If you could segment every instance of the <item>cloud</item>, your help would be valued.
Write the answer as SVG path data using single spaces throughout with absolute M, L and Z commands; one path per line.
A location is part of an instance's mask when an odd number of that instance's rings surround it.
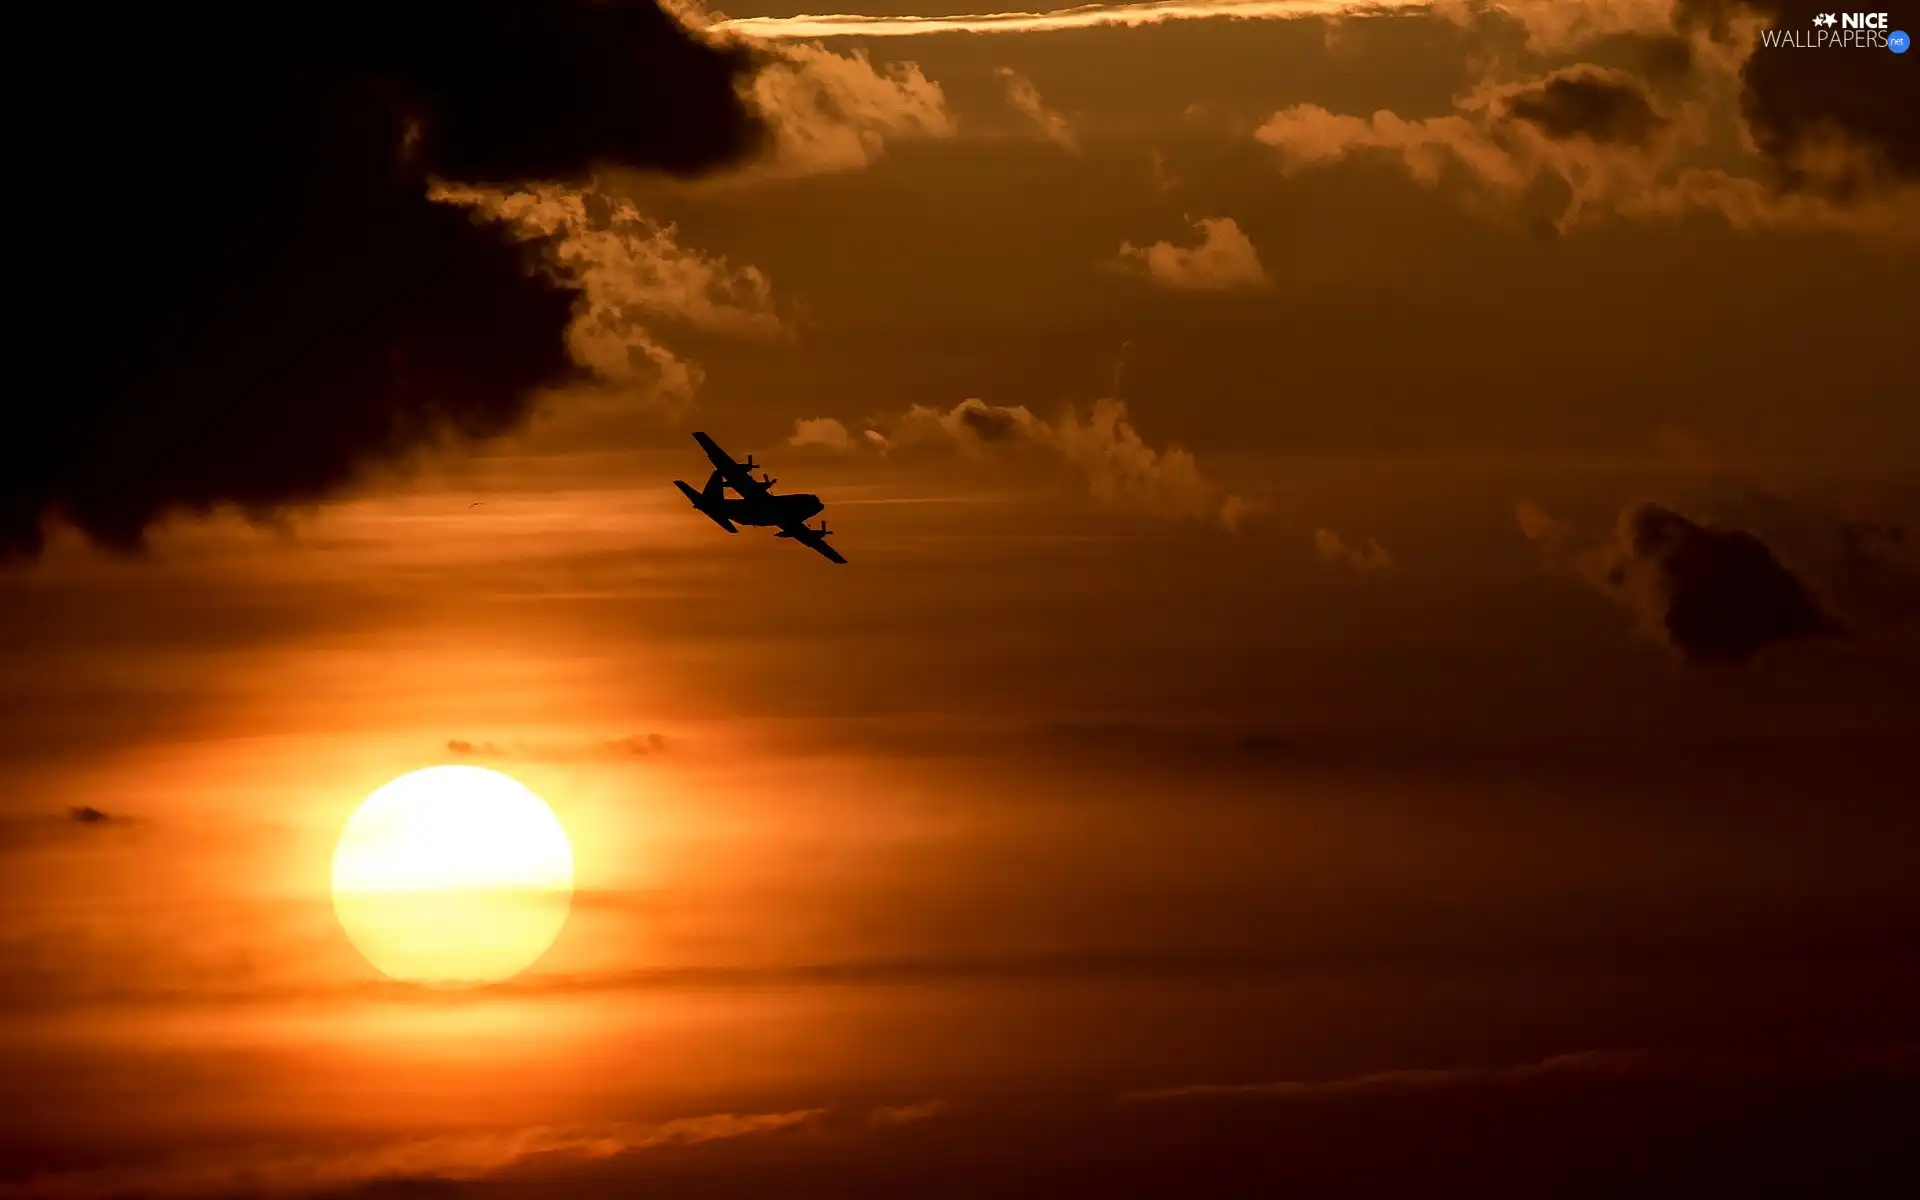
M 1192 223 L 1201 236 L 1198 246 L 1180 247 L 1164 240 L 1143 248 L 1124 242 L 1119 251 L 1122 261 L 1136 262 L 1148 277 L 1169 289 L 1221 291 L 1272 287 L 1272 282 L 1262 266 L 1253 243 L 1232 218 L 1202 218 Z
M 1920 140 L 1910 117 L 1910 88 L 1899 56 L 1804 51 L 1761 43 L 1762 29 L 1809 31 L 1819 5 L 1778 0 L 1634 0 L 1627 2 L 1524 0 L 1499 6 L 1498 13 L 1523 25 L 1536 53 L 1567 53 L 1610 38 L 1636 49 L 1641 69 L 1683 98 L 1658 106 L 1645 83 L 1630 73 L 1584 63 L 1523 83 L 1486 83 L 1456 101 L 1454 113 L 1416 121 L 1385 110 L 1362 118 L 1303 104 L 1276 114 L 1256 135 L 1278 148 L 1288 171 L 1323 166 L 1364 151 L 1396 155 L 1416 181 L 1437 186 L 1451 169 L 1462 172 L 1508 211 L 1519 210 L 1558 230 L 1602 218 L 1671 219 L 1699 212 L 1715 213 L 1737 229 L 1828 229 L 1908 241 L 1920 236 Z M 1693 159 L 1721 141 L 1746 147 L 1751 161 L 1739 171 Z M 1444 0 L 1434 11 L 1467 25 L 1482 20 L 1489 10 L 1466 0 Z
M 1555 1055 L 1534 1061 L 1500 1068 L 1466 1067 L 1393 1070 L 1325 1080 L 1286 1080 L 1247 1084 L 1194 1084 L 1128 1091 L 1117 1098 L 1122 1105 L 1229 1100 L 1313 1100 L 1491 1088 L 1510 1088 L 1609 1080 L 1644 1081 L 1782 1078 L 1814 1074 L 1886 1074 L 1899 1078 L 1912 1070 L 1916 1062 L 1911 1048 L 1890 1047 L 1809 1058 L 1677 1054 L 1638 1050 L 1592 1050 Z
M 770 282 L 756 267 L 731 267 L 724 258 L 705 255 L 679 246 L 676 227 L 644 216 L 628 202 L 596 191 L 544 186 L 522 191 L 440 188 L 436 198 L 472 206 L 490 219 L 506 222 L 521 237 L 548 246 L 553 264 L 578 282 L 585 296 L 584 323 L 617 327 L 641 316 L 664 316 L 701 330 L 767 337 L 785 332 L 773 305 Z
M 1583 578 L 1637 616 L 1643 630 L 1692 666 L 1741 667 L 1767 648 L 1816 638 L 1842 636 L 1843 628 L 1805 577 L 1782 563 L 1771 546 L 1750 531 L 1697 521 L 1659 503 L 1645 502 L 1626 507 L 1607 541 L 1567 561 Z M 1521 529 L 1556 555 L 1569 531 L 1542 511 L 1522 503 Z
M 1515 514 L 1517 523 L 1522 533 L 1530 540 L 1542 543 L 1547 549 L 1556 549 L 1574 532 L 1571 526 L 1553 517 L 1535 501 L 1523 499 L 1516 506 Z
M 1603 551 L 1601 580 L 1692 665 L 1742 665 L 1768 646 L 1842 632 L 1802 578 L 1781 564 L 1769 547 L 1749 532 L 1705 526 L 1659 504 L 1643 504 L 1623 512 L 1612 545 Z
M 574 761 L 613 761 L 658 755 L 667 751 L 670 743 L 662 734 L 647 733 L 592 743 L 572 745 L 530 745 L 521 743 L 503 745 L 488 741 L 477 742 L 455 738 L 446 743 L 447 752 L 462 757 L 507 760 L 557 762 Z
M 1849 497 L 1838 504 L 1795 498 L 1761 490 L 1749 490 L 1715 505 L 1717 518 L 1752 529 L 1817 583 L 1824 603 L 1846 624 L 1862 630 L 1920 619 L 1920 538 L 1914 535 L 1920 495 L 1897 493 Z
M 1601 143 L 1646 145 L 1669 121 L 1656 110 L 1639 82 L 1628 74 L 1589 69 L 1550 76 L 1509 96 L 1505 110 L 1513 118 L 1530 123 L 1554 140 L 1584 138 Z
M 1149 178 L 1154 191 L 1165 194 L 1172 191 L 1180 185 L 1180 180 L 1168 171 L 1164 155 L 1158 149 L 1148 152 Z
M 1155 2 L 1082 6 L 1047 12 L 1005 12 L 935 16 L 840 14 L 740 18 L 717 21 L 713 28 L 761 39 L 794 39 L 911 37 L 945 34 L 1044 33 L 1107 27 L 1139 27 L 1178 21 L 1214 19 L 1255 20 L 1287 20 L 1372 15 L 1427 7 L 1431 0 L 1162 0 Z
M 1095 501 L 1118 510 L 1214 522 L 1231 531 L 1246 513 L 1246 504 L 1203 474 L 1191 452 L 1174 445 L 1159 451 L 1148 445 L 1129 419 L 1125 403 L 1112 397 L 1095 401 L 1084 419 L 1070 406 L 1048 423 L 1023 406 L 998 406 L 973 397 L 947 410 L 916 404 L 897 417 L 875 421 L 858 442 L 849 435 L 846 446 L 866 446 L 886 455 L 952 451 L 966 456 L 1027 455 L 1063 462 L 1083 476 Z
M 1131 1091 L 1120 1095 L 1121 1103 L 1155 1103 L 1218 1099 L 1302 1099 L 1424 1091 L 1503 1083 L 1524 1083 L 1564 1076 L 1583 1077 L 1610 1076 L 1643 1077 L 1664 1064 L 1656 1056 L 1643 1052 L 1585 1052 L 1557 1056 L 1508 1068 L 1457 1068 L 1387 1071 L 1334 1079 L 1310 1081 L 1288 1080 L 1248 1084 L 1195 1084 Z
M 841 421 L 833 418 L 801 419 L 796 422 L 793 432 L 788 439 L 788 444 L 797 448 L 818 447 L 840 453 L 850 453 L 855 449 L 854 436 Z
M 1032 122 L 1042 138 L 1070 151 L 1078 152 L 1079 146 L 1072 122 L 1063 114 L 1047 106 L 1042 99 L 1036 86 L 1027 78 L 1009 67 L 999 67 L 995 73 L 1004 81 L 1008 103 Z
M 1323 527 L 1315 530 L 1314 541 L 1316 551 L 1326 560 L 1346 565 L 1358 573 L 1366 574 L 1385 569 L 1394 565 L 1390 556 L 1374 539 L 1368 539 L 1365 548 L 1349 546 L 1334 532 Z
M 442 186 L 434 188 L 435 199 L 468 207 L 489 220 L 503 223 L 518 237 L 539 247 L 552 269 L 582 293 L 565 338 L 574 361 L 589 374 L 591 386 L 616 399 L 652 401 L 674 411 L 690 402 L 703 379 L 702 369 L 662 346 L 653 329 L 664 321 L 704 331 L 765 339 L 787 332 L 775 309 L 769 279 L 754 266 L 734 267 L 725 260 L 681 247 L 676 227 L 655 222 L 626 202 L 594 190 L 545 185 L 518 191 Z
M 0 816 L 0 851 L 54 842 L 70 837 L 84 837 L 94 830 L 126 828 L 136 823 L 132 817 L 100 809 L 89 804 L 69 807 L 64 814 L 25 814 Z
M 364 1148 L 302 1154 L 226 1149 L 215 1155 L 152 1165 L 50 1174 L 26 1180 L 18 1193 L 0 1185 L 0 1193 L 45 1198 L 136 1194 L 157 1197 L 190 1197 L 239 1194 L 268 1197 L 299 1196 L 368 1184 L 413 1181 L 473 1181 L 499 1175 L 521 1165 L 538 1163 L 545 1167 L 600 1162 L 650 1150 L 723 1141 L 804 1128 L 818 1123 L 827 1113 L 823 1108 L 776 1113 L 711 1115 L 652 1124 L 621 1122 L 573 1126 L 549 1126 L 398 1141 Z
M 949 1107 L 945 1101 L 937 1098 L 916 1103 L 896 1106 L 885 1106 L 874 1109 L 869 1115 L 869 1121 L 873 1124 L 883 1126 L 896 1126 L 918 1124 L 935 1118 L 947 1112 Z
M 819 1111 L 712 1117 L 660 1126 L 609 1124 L 449 1136 L 303 1156 L 224 1145 L 191 1161 L 39 1177 L 0 1192 L 25 1196 L 206 1193 L 282 1195 L 359 1187 L 364 1196 L 503 1194 L 727 1198 L 772 1195 L 942 1196 L 1403 1195 L 1431 1191 L 1460 1195 L 1687 1195 L 1710 1177 L 1728 1194 L 1798 1194 L 1877 1194 L 1872 1183 L 1911 1161 L 1902 1103 L 1920 1067 L 1910 1046 L 1715 1054 L 1624 1049 L 1565 1054 L 1508 1066 L 1397 1070 L 1332 1079 L 1154 1088 L 1096 1097 L 983 1098 L 932 1125 L 897 1126 L 880 1114 L 924 1107 Z M 705 1152 L 674 1154 L 676 1142 Z
M 1725 220 L 1732 228 L 1744 232 L 1776 230 L 1832 230 L 1908 243 L 1920 236 L 1920 187 L 1905 185 L 1878 191 L 1839 196 L 1804 190 L 1783 190 L 1775 183 L 1736 174 L 1717 168 L 1691 168 L 1681 171 L 1669 184 L 1623 200 L 1617 208 L 1622 217 L 1668 219 L 1709 211 Z
M 1800 0 L 1674 0 L 1674 19 L 1681 32 L 1700 34 L 1745 56 L 1740 66 L 1741 108 L 1752 143 L 1778 171 L 1778 184 L 1788 192 L 1804 191 L 1847 199 L 1895 188 L 1908 193 L 1920 180 L 1920 124 L 1913 119 L 1913 82 L 1903 55 L 1833 49 L 1814 51 L 1761 44 L 1760 31 L 1766 28 L 1812 33 L 1812 17 L 1829 7 Z
M 1491 17 L 1521 25 L 1527 36 L 1527 48 L 1542 54 L 1571 53 L 1608 38 L 1670 36 L 1675 0 L 1503 0 L 1495 6 L 1480 0 L 1434 0 L 1429 7 L 1434 14 L 1464 26 L 1475 26 Z
M 839 55 L 820 46 L 794 45 L 758 49 L 763 63 L 745 93 L 748 104 L 771 130 L 772 153 L 746 176 L 843 172 L 865 167 L 883 154 L 887 143 L 900 139 L 953 137 L 958 130 L 939 85 L 927 79 L 917 63 L 897 63 L 875 69 L 865 49 Z
M 29 177 L 59 181 L 62 236 L 32 281 L 33 309 L 51 322 L 40 351 L 60 364 L 54 379 L 0 442 L 0 559 L 36 556 L 47 518 L 65 518 L 99 545 L 132 552 L 163 514 L 232 505 L 257 515 L 324 496 L 351 482 L 370 464 L 398 460 L 444 436 L 483 438 L 511 429 L 526 416 L 531 392 L 571 382 L 579 370 L 565 342 L 581 289 L 539 266 L 529 245 L 427 195 L 430 178 L 483 186 L 582 180 L 600 165 L 693 176 L 745 163 L 767 134 L 742 96 L 754 55 L 692 34 L 650 1 L 524 0 L 454 9 L 428 0 L 398 0 L 366 18 L 325 21 L 258 53 L 234 54 L 225 10 L 136 6 L 108 20 L 60 9 L 52 39 L 80 53 L 87 104 L 45 106 L 20 166 Z
M 1672 115 L 1659 110 L 1638 78 L 1611 68 L 1581 64 L 1518 83 L 1485 83 L 1456 101 L 1453 114 L 1411 121 L 1385 109 L 1366 117 L 1336 114 L 1316 105 L 1302 104 L 1277 112 L 1257 129 L 1254 137 L 1278 151 L 1283 170 L 1289 173 L 1330 165 L 1355 154 L 1372 152 L 1395 156 L 1414 180 L 1435 188 L 1457 171 L 1507 210 L 1521 212 L 1558 231 L 1616 212 L 1654 191 L 1680 149 L 1700 139 L 1698 114 Z

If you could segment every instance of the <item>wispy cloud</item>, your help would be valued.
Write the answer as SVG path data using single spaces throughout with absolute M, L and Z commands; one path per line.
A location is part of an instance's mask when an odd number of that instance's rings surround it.
M 1523 535 L 1530 540 L 1541 543 L 1546 550 L 1553 551 L 1574 532 L 1571 526 L 1553 516 L 1535 501 L 1524 499 L 1517 503 L 1515 511 L 1516 521 Z
M 331 1153 L 286 1153 L 234 1151 L 150 1166 L 102 1169 L 44 1176 L 0 1189 L 0 1196 L 52 1198 L 127 1195 L 186 1197 L 243 1194 L 253 1196 L 296 1196 L 378 1182 L 479 1180 L 536 1160 L 551 1165 L 588 1163 L 661 1147 L 706 1143 L 809 1126 L 827 1115 L 823 1108 L 764 1114 L 720 1114 L 648 1124 L 626 1122 L 575 1126 L 542 1126 L 485 1133 L 414 1139 Z
M 948 1104 L 943 1100 L 936 1098 L 915 1103 L 875 1108 L 869 1115 L 869 1122 L 881 1126 L 894 1126 L 918 1124 L 942 1115 L 948 1111 Z
M 463 758 L 550 762 L 615 761 L 659 755 L 667 751 L 670 742 L 662 735 L 655 732 L 596 742 L 567 745 L 533 745 L 522 743 L 504 744 L 455 738 L 446 743 L 447 752 Z
M 1376 541 L 1369 537 L 1364 546 L 1350 545 L 1332 530 L 1322 527 L 1315 530 L 1314 542 L 1316 550 L 1323 559 L 1347 566 L 1360 574 L 1368 574 L 1393 566 L 1393 560 L 1386 550 Z
M 821 447 L 845 453 L 907 454 L 944 451 L 972 457 L 1029 454 L 1060 461 L 1080 472 L 1096 501 L 1118 510 L 1213 521 L 1228 529 L 1236 528 L 1247 507 L 1203 473 L 1190 451 L 1176 445 L 1158 449 L 1148 444 L 1132 423 L 1124 402 L 1113 398 L 1097 399 L 1084 416 L 1070 406 L 1049 422 L 1023 406 L 1001 406 L 972 397 L 946 409 L 914 404 L 904 414 L 871 420 L 857 435 L 836 418 L 815 418 L 798 421 L 789 444 Z
M 1001 67 L 995 72 L 1004 82 L 1009 104 L 1032 123 L 1042 138 L 1070 151 L 1078 151 L 1079 145 L 1072 121 L 1064 114 L 1048 106 L 1042 98 L 1036 86 L 1030 79 L 1009 67 Z
M 1193 1084 L 1129 1091 L 1117 1098 L 1123 1104 L 1242 1099 L 1299 1100 L 1488 1087 L 1511 1087 L 1585 1080 L 1742 1079 L 1828 1073 L 1883 1073 L 1901 1077 L 1911 1073 L 1918 1061 L 1912 1047 L 1890 1046 L 1802 1059 L 1666 1054 L 1643 1050 L 1594 1050 L 1561 1054 L 1513 1066 L 1393 1070 L 1325 1080 L 1286 1080 L 1241 1084 Z
M 1095 4 L 1042 12 L 1006 12 L 933 16 L 840 14 L 737 18 L 714 22 L 711 29 L 766 39 L 795 39 L 904 37 L 946 34 L 1039 33 L 1106 27 L 1133 27 L 1202 19 L 1281 20 L 1344 16 L 1368 16 L 1428 7 L 1431 0 L 1170 0 L 1161 3 Z

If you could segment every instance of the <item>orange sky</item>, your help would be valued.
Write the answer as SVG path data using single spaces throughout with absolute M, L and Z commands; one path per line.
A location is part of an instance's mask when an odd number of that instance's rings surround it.
M 1920 714 L 1912 371 L 1915 145 L 1881 108 L 1846 109 L 1838 140 L 1803 144 L 1805 112 L 1835 79 L 1826 59 L 1747 61 L 1741 30 L 1800 10 L 1753 0 L 1723 40 L 1685 18 L 1715 5 L 1585 2 L 1575 5 L 1253 5 L 1240 18 L 1037 17 L 991 34 L 899 24 L 939 6 L 872 3 L 838 24 L 782 25 L 796 6 L 731 10 L 768 57 L 738 85 L 768 136 L 699 178 L 618 166 L 566 183 L 437 181 L 438 195 L 507 221 L 577 293 L 530 412 L 445 401 L 489 436 L 414 442 L 403 412 L 315 493 L 226 464 L 206 499 L 190 475 L 220 409 L 115 409 L 98 444 L 28 432 L 0 499 L 0 1005 L 0 1195 L 375 1195 L 395 1175 L 493 1194 L 1157 1195 L 1187 1184 L 1400 1194 L 1467 1154 L 1476 1195 L 1593 1177 L 1647 1194 L 1687 1173 L 1797 1180 L 1892 1164 L 1889 1091 L 1912 1083 L 1916 821 L 1907 780 Z M 493 766 L 541 794 L 572 838 L 577 890 L 566 929 L 530 972 L 493 990 L 432 994 L 380 977 L 342 934 L 327 893 L 334 842 L 357 803 L 396 775 L 443 762 Z M 754 529 L 726 537 L 670 487 L 706 470 L 692 428 L 824 500 L 843 569 Z M 269 464 L 329 437 L 295 398 L 256 452 Z M 101 545 L 119 503 L 157 508 L 139 555 Z M 1855 65 L 1879 96 L 1917 98 L 1882 50 Z M 1610 1137 L 1650 1149 L 1642 1176 L 1600 1152 Z M 7 523 L 24 503 L 48 534 L 38 552 Z M 1714 1139 L 1752 1142 L 1806 1147 L 1781 1163 Z

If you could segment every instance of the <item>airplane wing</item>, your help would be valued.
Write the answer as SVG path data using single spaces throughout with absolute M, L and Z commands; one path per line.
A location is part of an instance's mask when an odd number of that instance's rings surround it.
M 749 468 L 737 462 L 704 432 L 694 432 L 692 436 L 704 450 L 716 469 L 732 489 L 743 497 L 761 496 L 767 492 L 766 486 L 753 478 Z
M 794 540 L 814 550 L 836 564 L 844 564 L 848 561 L 826 541 L 827 535 L 803 524 L 799 526 L 782 527 L 777 536 Z

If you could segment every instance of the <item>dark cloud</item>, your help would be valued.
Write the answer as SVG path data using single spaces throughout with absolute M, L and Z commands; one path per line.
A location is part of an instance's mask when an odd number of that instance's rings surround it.
M 1656 111 L 1640 82 L 1628 74 L 1591 67 L 1582 67 L 1535 82 L 1506 101 L 1508 115 L 1529 122 L 1557 140 L 1583 137 L 1601 143 L 1645 145 L 1668 121 Z
M 1818 582 L 1823 599 L 1847 622 L 1861 625 L 1900 622 L 1920 617 L 1920 539 L 1914 535 L 1913 513 L 1920 510 L 1920 496 L 1885 494 L 1830 504 L 1754 489 L 1716 506 L 1731 521 L 1744 524 L 1786 553 Z
M 1574 527 L 1529 500 L 1516 506 L 1518 527 L 1550 560 L 1568 568 L 1640 615 L 1649 630 L 1692 664 L 1742 664 L 1767 646 L 1814 637 L 1882 638 L 1881 648 L 1898 647 L 1901 626 L 1920 618 L 1920 540 L 1913 532 L 1920 493 L 1882 486 L 1837 498 L 1784 494 L 1732 481 L 1696 501 L 1698 517 L 1685 516 L 1660 503 L 1628 505 L 1606 542 L 1581 550 Z
M 1647 576 L 1647 598 L 1671 646 L 1692 664 L 1741 665 L 1770 645 L 1841 633 L 1839 626 L 1800 577 L 1781 564 L 1769 547 L 1752 533 L 1703 525 L 1659 504 L 1645 504 L 1624 514 L 1619 533 L 1618 556 L 1605 577 L 1611 586 L 1632 589 L 1637 575 Z
M 0 850 L 40 845 L 60 840 L 67 836 L 86 837 L 88 830 L 127 827 L 135 824 L 131 817 L 86 805 L 72 806 L 62 816 L 46 813 L 13 815 L 0 818 Z
M 697 39 L 650 0 L 457 4 L 449 0 L 349 7 L 248 45 L 257 18 L 234 9 L 137 6 L 109 14 L 59 9 L 50 43 L 72 51 L 67 96 L 46 99 L 17 166 L 49 189 L 48 252 L 21 289 L 49 329 L 32 344 L 54 364 L 52 385 L 33 398 L 0 443 L 0 560 L 36 554 L 47 518 L 64 518 L 106 547 L 138 549 L 148 526 L 167 512 L 233 504 L 256 514 L 326 495 L 371 464 L 398 459 L 442 436 L 485 438 L 521 421 L 533 390 L 570 381 L 577 369 L 562 338 L 580 297 L 574 285 L 534 267 L 542 250 L 426 194 L 431 179 L 487 184 L 579 179 L 604 164 L 692 175 L 742 160 L 762 141 L 762 128 L 737 91 L 751 54 Z
M 1882 51 L 1830 49 L 1814 50 L 1756 45 L 1741 67 L 1742 107 L 1757 146 L 1779 167 L 1788 186 L 1845 194 L 1888 184 L 1920 180 L 1920 114 L 1910 63 L 1902 56 Z M 1742 35 L 1742 23 L 1760 22 L 1772 28 L 1812 34 L 1812 18 L 1832 6 L 1803 0 L 1676 0 L 1675 19 L 1681 30 L 1696 30 L 1724 43 Z
M 1741 666 L 1769 647 L 1819 637 L 1841 636 L 1843 628 L 1806 580 L 1779 560 L 1772 546 L 1750 531 L 1699 522 L 1660 503 L 1630 505 L 1619 517 L 1612 539 L 1580 559 L 1581 570 L 1604 591 L 1638 614 L 1647 629 L 1694 666 Z M 1552 531 L 1555 545 L 1567 531 L 1534 506 L 1523 505 L 1519 515 L 1523 531 L 1553 549 L 1543 534 Z
M 1683 36 L 1665 33 L 1634 33 L 1622 36 L 1624 47 L 1642 74 L 1656 83 L 1670 83 L 1685 79 L 1692 74 L 1695 56 L 1691 41 Z
M 966 428 L 983 441 L 994 442 L 1006 440 L 1014 436 L 1023 426 L 1015 411 L 1006 407 L 982 404 L 961 406 L 958 413 L 959 419 Z

